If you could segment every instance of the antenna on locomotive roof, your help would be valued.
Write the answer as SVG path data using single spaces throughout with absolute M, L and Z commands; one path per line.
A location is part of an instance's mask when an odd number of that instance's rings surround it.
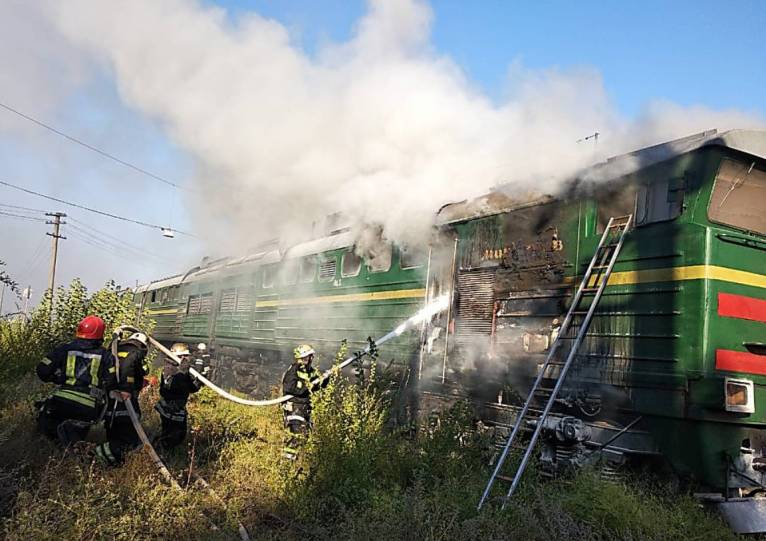
M 577 140 L 576 142 L 578 143 L 590 140 L 594 140 L 594 145 L 597 145 L 600 133 L 596 131 L 592 134 L 583 138 Z

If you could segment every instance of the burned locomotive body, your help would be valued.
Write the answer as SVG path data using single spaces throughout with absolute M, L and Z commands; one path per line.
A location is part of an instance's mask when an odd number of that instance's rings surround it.
M 679 473 L 730 495 L 763 483 L 764 412 L 759 407 L 766 368 L 766 347 L 762 346 L 766 330 L 766 252 L 764 248 L 766 189 L 766 136 L 761 132 L 730 132 L 722 136 L 706 133 L 618 158 L 596 171 L 599 182 L 579 184 L 562 197 L 520 201 L 500 189 L 478 200 L 445 207 L 440 214 L 441 226 L 451 240 L 443 250 L 451 251 L 452 305 L 449 320 L 436 323 L 450 329 L 440 350 L 428 354 L 420 365 L 426 407 L 461 396 L 472 398 L 483 419 L 502 433 L 511 427 L 554 339 L 571 344 L 584 315 L 575 312 L 571 334 L 558 337 L 560 326 L 610 216 L 634 215 L 636 225 L 626 234 L 625 243 L 550 416 L 544 420 L 543 467 L 557 471 L 605 457 L 612 466 L 629 459 L 656 457 L 668 462 Z M 558 376 L 556 366 L 549 366 L 544 376 L 551 389 Z
M 763 484 L 762 460 L 766 422 L 766 171 L 766 132 L 736 131 L 723 133 L 707 132 L 612 159 L 585 172 L 569 192 L 555 197 L 521 198 L 500 188 L 479 199 L 445 206 L 437 215 L 438 241 L 417 250 L 388 245 L 382 257 L 367 259 L 356 254 L 352 232 L 331 227 L 325 236 L 282 250 L 267 248 L 246 257 L 209 262 L 186 273 L 137 289 L 136 305 L 157 320 L 155 336 L 164 341 L 207 342 L 220 369 L 217 381 L 263 397 L 278 380 L 296 343 L 312 343 L 330 360 L 343 338 L 353 350 L 363 347 L 368 336 L 382 336 L 438 296 L 449 295 L 450 307 L 416 332 L 408 332 L 380 348 L 385 366 L 398 367 L 410 412 L 424 417 L 457 400 L 470 399 L 478 418 L 501 434 L 511 426 L 554 340 L 571 343 L 571 336 L 559 336 L 562 321 L 609 217 L 631 214 L 635 217 L 605 290 L 550 416 L 544 422 L 543 466 L 551 470 L 567 469 L 606 457 L 611 466 L 633 458 L 657 457 L 670 463 L 676 471 L 728 495 Z M 557 367 L 551 366 L 545 378 L 555 382 Z

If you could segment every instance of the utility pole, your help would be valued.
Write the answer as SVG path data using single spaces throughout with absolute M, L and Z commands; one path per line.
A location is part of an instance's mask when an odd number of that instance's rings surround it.
M 31 285 L 30 285 L 22 291 L 22 296 L 24 300 L 24 305 L 23 312 L 25 317 L 25 319 L 28 313 L 28 307 L 29 301 L 31 297 L 32 291 Z
M 49 282 L 49 287 L 52 296 L 54 292 L 56 267 L 57 263 L 58 241 L 60 239 L 66 239 L 66 237 L 60 235 L 60 226 L 66 223 L 60 220 L 68 215 L 64 213 L 58 212 L 53 213 L 46 213 L 46 216 L 54 217 L 52 221 L 46 221 L 46 224 L 53 225 L 53 233 L 47 233 L 45 234 L 52 237 L 52 251 L 51 266 Z

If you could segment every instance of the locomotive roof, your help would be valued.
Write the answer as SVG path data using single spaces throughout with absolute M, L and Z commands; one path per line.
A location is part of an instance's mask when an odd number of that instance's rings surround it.
M 603 181 L 621 177 L 656 164 L 704 147 L 715 146 L 730 148 L 766 160 L 766 130 L 731 130 L 720 133 L 714 129 L 609 158 L 582 171 L 572 179 Z M 437 224 L 442 225 L 464 221 L 483 216 L 488 216 L 507 212 L 528 206 L 533 206 L 556 200 L 554 195 L 528 194 L 511 196 L 503 187 L 513 187 L 513 184 L 508 184 L 475 199 L 448 204 L 441 208 L 437 214 Z
M 241 272 L 241 265 L 262 265 L 300 257 L 346 247 L 353 245 L 355 240 L 351 231 L 341 231 L 336 234 L 307 241 L 294 245 L 281 254 L 278 249 L 271 248 L 235 258 L 224 258 L 210 262 L 205 266 L 192 268 L 184 274 L 180 274 L 158 280 L 136 288 L 136 293 L 155 290 L 185 282 L 191 282 L 205 278 L 212 274 Z

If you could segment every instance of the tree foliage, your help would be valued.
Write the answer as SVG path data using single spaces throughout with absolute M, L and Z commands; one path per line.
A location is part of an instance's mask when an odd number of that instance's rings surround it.
M 90 314 L 97 315 L 105 321 L 106 329 L 105 341 L 110 340 L 112 330 L 120 325 L 127 324 L 134 325 L 149 332 L 153 330 L 154 322 L 145 316 L 139 318 L 130 290 L 122 290 L 111 280 L 103 288 L 90 295 L 79 279 L 75 279 L 68 287 L 59 287 L 54 295 L 47 291 L 36 308 L 32 312 L 28 320 L 18 319 L 11 321 L 0 321 L 0 378 L 13 380 L 19 375 L 33 370 L 35 365 L 56 345 L 73 339 L 77 325 L 81 319 Z

